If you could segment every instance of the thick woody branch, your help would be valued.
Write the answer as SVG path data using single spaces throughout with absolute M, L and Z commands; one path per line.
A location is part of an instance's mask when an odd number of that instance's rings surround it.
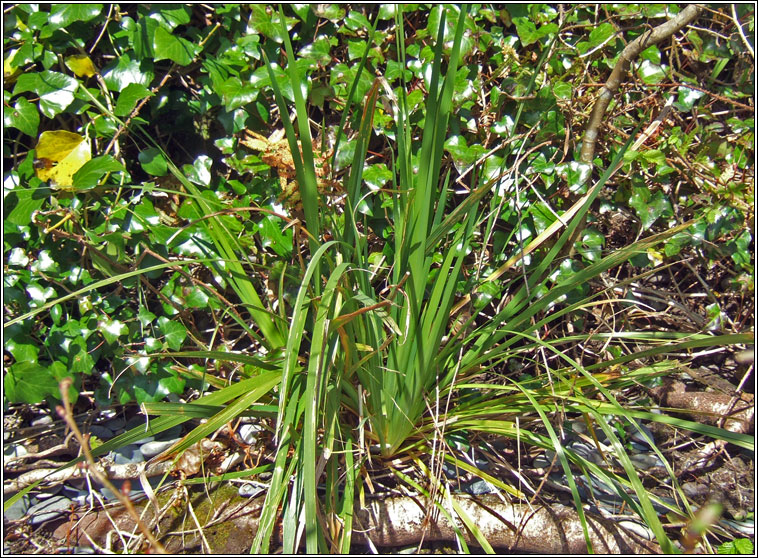
M 696 19 L 704 9 L 701 5 L 691 4 L 670 20 L 644 33 L 626 46 L 619 57 L 618 61 L 606 83 L 601 89 L 594 106 L 584 135 L 580 157 L 581 162 L 591 163 L 594 156 L 595 148 L 601 126 L 607 107 L 626 76 L 632 62 L 643 50 L 668 38 Z

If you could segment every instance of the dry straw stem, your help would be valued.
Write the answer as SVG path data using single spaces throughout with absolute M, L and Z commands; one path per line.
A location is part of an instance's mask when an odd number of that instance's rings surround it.
M 606 83 L 601 89 L 592 111 L 583 139 L 580 160 L 587 163 L 591 163 L 594 156 L 595 147 L 606 110 L 613 96 L 620 86 L 628 71 L 632 62 L 643 50 L 668 38 L 696 19 L 704 9 L 701 5 L 693 4 L 688 6 L 670 20 L 644 33 L 626 46 L 619 57 L 618 61 Z

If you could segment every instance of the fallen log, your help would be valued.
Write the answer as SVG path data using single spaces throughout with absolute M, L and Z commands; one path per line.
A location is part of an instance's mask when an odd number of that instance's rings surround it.
M 722 393 L 698 391 L 688 391 L 688 387 L 685 383 L 677 381 L 666 381 L 664 385 L 651 390 L 651 394 L 660 405 L 680 409 L 699 421 L 708 424 L 720 426 L 727 430 L 737 433 L 752 434 L 754 430 L 754 418 L 755 408 L 752 394 L 743 394 L 739 397 L 735 397 Z
M 456 502 L 471 518 L 491 545 L 508 551 L 553 554 L 585 554 L 587 548 L 580 520 L 575 510 L 563 505 L 548 506 L 504 503 L 495 495 L 478 496 L 454 495 Z M 427 512 L 423 502 L 407 497 L 401 497 L 374 501 L 357 511 L 356 519 L 361 531 L 354 533 L 353 540 L 370 539 L 376 546 L 399 546 L 416 544 L 421 540 L 422 528 Z M 594 552 L 604 554 L 657 553 L 661 551 L 658 545 L 622 528 L 619 524 L 585 512 L 591 542 Z M 449 521 L 440 514 L 436 522 L 431 523 L 424 537 L 424 541 L 455 541 L 455 531 Z M 467 543 L 476 545 L 476 540 L 462 528 Z
M 503 551 L 554 554 L 585 554 L 587 549 L 580 521 L 574 509 L 561 505 L 531 507 L 525 504 L 506 504 L 494 495 L 475 497 L 457 494 L 452 496 L 477 525 L 492 546 Z M 371 543 L 378 547 L 406 546 L 426 542 L 455 542 L 455 532 L 452 525 L 441 515 L 424 530 L 423 525 L 428 511 L 423 501 L 407 497 L 394 497 L 368 502 L 365 508 L 357 509 L 352 540 L 354 545 Z M 179 526 L 160 524 L 161 540 L 168 552 L 237 554 L 250 552 L 250 542 L 256 533 L 263 497 L 245 501 L 236 496 L 222 500 L 225 510 L 212 514 L 216 519 L 203 526 L 204 537 L 211 549 L 205 549 L 197 530 L 178 529 L 176 535 L 170 535 Z M 109 540 L 118 540 L 110 532 L 114 531 L 114 522 L 119 530 L 134 532 L 134 527 L 128 514 L 111 509 L 107 515 L 104 511 L 94 511 L 76 521 L 66 521 L 58 525 L 54 535 L 74 545 L 90 546 L 89 539 L 102 548 Z M 621 525 L 585 511 L 593 552 L 607 554 L 645 554 L 662 552 L 658 544 L 628 530 Z M 200 512 L 202 495 L 195 495 L 192 500 L 198 516 L 204 516 Z M 466 542 L 476 544 L 475 539 L 462 528 Z

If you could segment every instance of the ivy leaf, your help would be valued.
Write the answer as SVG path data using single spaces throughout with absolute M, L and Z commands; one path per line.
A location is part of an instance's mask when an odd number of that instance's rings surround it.
M 121 163 L 108 154 L 94 158 L 86 163 L 74 174 L 73 181 L 73 187 L 77 190 L 85 190 L 97 186 L 102 176 L 110 172 L 115 172 L 126 171 Z
M 107 343 L 112 344 L 116 342 L 121 335 L 126 335 L 128 332 L 128 328 L 126 324 L 118 320 L 105 319 L 98 322 L 98 329 L 103 336 Z
M 68 27 L 71 23 L 79 21 L 90 21 L 101 13 L 103 6 L 102 4 L 71 4 L 54 4 L 51 8 L 48 23 L 56 29 Z
M 31 215 L 36 211 L 41 208 L 49 196 L 45 188 L 31 188 L 27 189 L 17 188 L 6 194 L 4 201 L 5 209 L 8 213 L 4 215 L 7 222 L 20 226 L 28 226 L 31 221 Z M 42 184 L 38 179 L 34 178 L 37 184 Z
M 610 38 L 615 32 L 613 25 L 607 22 L 605 22 L 592 29 L 589 35 L 589 41 L 579 41 L 576 46 L 580 54 L 583 54 L 600 45 Z
M 553 85 L 553 93 L 557 99 L 566 100 L 570 100 L 572 93 L 572 87 L 569 83 L 559 81 Z
M 345 15 L 345 10 L 335 4 L 324 3 L 326 4 L 314 4 L 311 6 L 315 15 L 318 17 L 328 19 L 333 22 L 341 21 Z
M 265 248 L 270 248 L 280 256 L 287 258 L 291 255 L 292 249 L 292 240 L 293 234 L 291 228 L 284 230 L 280 219 L 271 215 L 266 214 L 260 222 L 258 226 L 262 245 Z
M 346 28 L 352 31 L 364 30 L 365 29 L 370 28 L 371 24 L 367 18 L 359 12 L 351 10 L 345 19 L 343 23 Z
M 36 136 L 40 120 L 37 107 L 26 99 L 22 97 L 15 104 L 13 110 L 4 110 L 4 125 L 7 127 L 13 127 L 32 137 Z
M 21 344 L 14 339 L 7 339 L 6 337 L 4 349 L 10 353 L 17 363 L 25 362 L 38 363 L 38 347 L 34 344 L 21 342 Z
M 161 392 L 167 391 L 168 393 L 183 394 L 186 382 L 183 378 L 178 377 L 178 375 L 170 371 L 166 371 L 169 375 L 165 376 L 158 380 Z
M 176 6 L 161 6 L 160 10 L 150 13 L 148 17 L 162 24 L 167 29 L 171 31 L 172 30 L 179 25 L 184 25 L 190 22 L 190 10 L 188 6 L 184 5 L 178 5 Z
M 387 168 L 386 163 L 379 163 L 379 164 L 367 166 L 363 174 L 363 179 L 367 185 L 372 190 L 378 190 L 384 186 L 393 176 L 393 172 Z
M 217 92 L 222 96 L 222 100 L 227 111 L 232 111 L 254 101 L 258 94 L 258 89 L 253 85 L 249 84 L 243 84 L 239 77 L 231 77 L 226 80 L 217 88 Z
M 705 95 L 705 92 L 692 89 L 685 86 L 680 86 L 678 89 L 678 97 L 674 105 L 678 110 L 685 112 L 689 112 L 697 102 L 701 98 Z
M 158 325 L 165 338 L 165 341 L 172 350 L 179 350 L 187 335 L 186 328 L 181 323 L 171 320 L 164 316 L 163 316 L 158 319 Z
M 513 18 L 513 22 L 516 26 L 517 32 L 523 46 L 527 46 L 539 40 L 550 33 L 556 33 L 558 30 L 558 26 L 554 23 L 542 25 L 538 30 L 533 22 L 524 17 Z
M 475 162 L 486 150 L 483 146 L 477 144 L 468 146 L 464 138 L 460 135 L 456 135 L 451 137 L 445 142 L 444 147 L 452 156 L 455 166 L 461 171 Z
M 73 186 L 73 176 L 91 158 L 90 143 L 81 135 L 63 130 L 42 132 L 36 147 L 36 155 L 41 164 L 36 170 L 37 177 L 41 180 L 50 181 L 53 185 L 63 188 L 67 188 Z
M 590 262 L 595 262 L 599 260 L 601 256 L 602 248 L 605 243 L 605 237 L 597 229 L 591 228 L 587 228 L 583 233 L 580 241 L 576 243 L 577 252 L 579 253 Z
M 36 404 L 42 402 L 47 396 L 60 396 L 58 382 L 47 368 L 32 362 L 23 362 L 9 366 L 4 378 L 4 386 L 5 396 L 9 402 Z
M 169 59 L 178 64 L 184 66 L 189 64 L 193 59 L 196 53 L 195 45 L 184 39 L 176 37 L 162 27 L 158 27 L 155 31 L 153 39 L 153 46 L 156 61 L 165 59 Z
M 331 47 L 335 45 L 337 41 L 335 38 L 330 39 L 326 37 L 320 37 L 311 43 L 302 48 L 298 53 L 301 58 L 309 58 L 326 67 L 331 61 Z M 352 45 L 352 42 L 348 44 Z
M 86 343 L 82 338 L 76 338 L 71 340 L 67 354 L 67 365 L 69 370 L 74 373 L 87 374 L 92 374 L 95 367 L 95 362 L 91 354 L 88 350 Z
M 665 66 L 652 63 L 648 60 L 642 60 L 638 68 L 638 74 L 640 78 L 647 85 L 659 83 L 666 78 Z
M 114 114 L 118 116 L 125 116 L 131 113 L 138 101 L 154 94 L 141 83 L 131 83 L 122 90 L 119 95 L 114 110 Z
M 78 77 L 92 77 L 98 72 L 89 56 L 79 54 L 67 57 L 65 61 L 66 66 Z
M 629 205 L 634 208 L 642 224 L 642 230 L 647 230 L 659 218 L 663 216 L 672 216 L 673 212 L 670 201 L 665 197 L 661 191 L 656 191 L 653 195 L 648 188 L 644 186 L 635 186 L 629 201 Z
M 67 108 L 74 99 L 74 93 L 78 86 L 78 82 L 72 77 L 53 71 L 45 71 L 37 73 L 22 74 L 18 79 L 13 94 L 30 91 L 40 96 L 40 109 L 46 117 L 52 118 Z
M 147 87 L 155 77 L 152 71 L 152 63 L 146 60 L 142 63 L 132 59 L 128 53 L 118 58 L 116 62 L 110 64 L 103 69 L 102 76 L 109 90 L 114 91 L 123 91 L 131 84 L 140 84 Z
M 141 375 L 134 378 L 133 385 L 134 395 L 139 405 L 146 402 L 156 402 L 161 400 L 168 395 L 169 391 L 166 387 L 161 386 L 155 373 L 146 375 Z
M 139 153 L 138 159 L 144 171 L 153 176 L 164 176 L 167 172 L 167 162 L 159 149 L 152 147 L 146 149 Z
M 278 43 L 282 43 L 284 39 L 281 28 L 281 21 L 279 12 L 275 9 L 270 14 L 266 5 L 262 4 L 255 4 L 251 6 L 251 13 L 248 25 L 251 30 L 257 32 Z M 288 30 L 296 20 L 291 18 L 285 18 Z
M 144 306 L 140 306 L 137 316 L 139 320 L 143 327 L 146 327 L 156 319 L 156 316 L 145 307 Z

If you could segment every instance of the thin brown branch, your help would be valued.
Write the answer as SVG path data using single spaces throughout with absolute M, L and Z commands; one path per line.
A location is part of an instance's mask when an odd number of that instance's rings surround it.
M 601 89 L 592 111 L 583 139 L 580 160 L 587 163 L 591 163 L 594 156 L 595 148 L 606 110 L 612 98 L 620 86 L 630 67 L 632 62 L 643 50 L 668 38 L 696 19 L 703 10 L 703 6 L 694 4 L 688 6 L 672 19 L 644 33 L 626 46 L 619 57 L 618 61 L 606 83 Z

